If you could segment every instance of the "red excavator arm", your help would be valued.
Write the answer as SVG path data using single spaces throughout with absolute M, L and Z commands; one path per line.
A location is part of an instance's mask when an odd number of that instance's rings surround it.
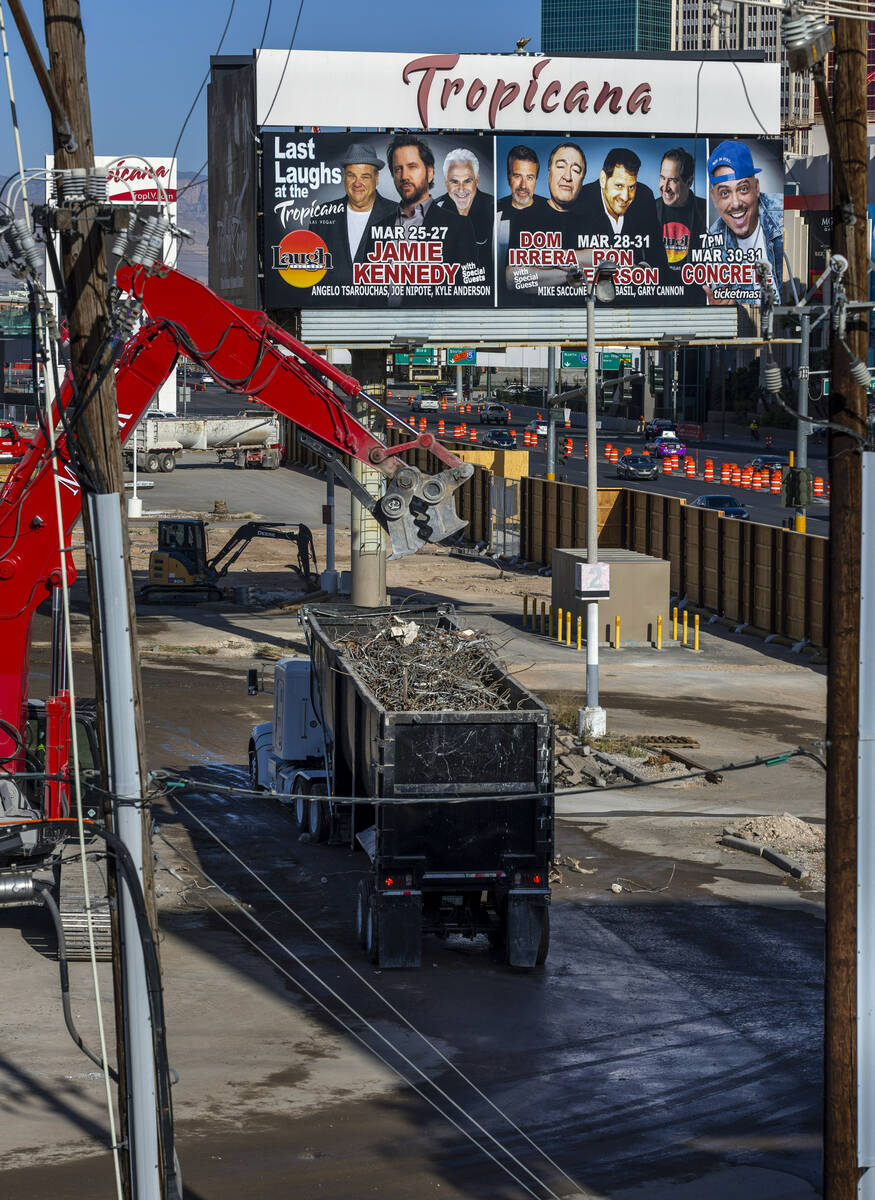
M 342 451 L 381 470 L 388 479 L 386 494 L 377 502 L 362 489 L 360 497 L 389 532 L 396 556 L 413 551 L 429 540 L 442 540 L 465 525 L 456 515 L 453 500 L 457 486 L 474 471 L 426 433 L 389 449 L 349 414 L 330 384 L 351 397 L 364 394 L 359 384 L 272 323 L 265 315 L 228 304 L 202 284 L 166 267 L 158 275 L 124 266 L 117 275 L 117 286 L 139 297 L 151 319 L 126 345 L 115 372 L 121 442 L 125 442 L 182 352 L 199 361 L 225 386 L 257 399 L 312 433 L 326 448 L 326 456 Z M 0 493 L 0 717 L 21 729 L 25 729 L 30 631 L 33 613 L 60 583 L 62 566 L 74 577 L 68 541 L 83 504 L 79 481 L 67 462 L 65 437 L 57 409 L 67 410 L 73 400 L 72 385 L 65 381 L 53 416 L 56 428 L 64 552 L 59 552 L 51 453 L 46 431 L 39 430 Z M 431 450 L 447 469 L 428 477 L 398 458 L 400 451 L 418 446 Z M 14 753 L 13 739 L 0 728 L 0 757 Z M 357 486 L 338 461 L 334 469 Z

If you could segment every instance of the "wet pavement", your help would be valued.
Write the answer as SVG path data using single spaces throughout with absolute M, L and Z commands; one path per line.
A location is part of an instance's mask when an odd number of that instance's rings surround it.
M 509 972 L 482 941 L 427 939 L 420 971 L 380 972 L 366 964 L 352 933 L 352 911 L 362 858 L 346 849 L 300 843 L 290 810 L 267 798 L 235 800 L 209 793 L 208 784 L 243 782 L 247 726 L 270 712 L 271 696 L 247 697 L 242 663 L 167 661 L 144 669 L 150 765 L 189 770 L 202 784 L 183 799 L 188 813 L 166 801 L 158 804 L 157 875 L 171 1058 L 181 1080 L 173 1091 L 178 1143 L 189 1200 L 276 1200 L 277 1196 L 514 1197 L 756 1197 L 796 1200 L 816 1195 L 820 1173 L 822 911 L 768 864 L 715 847 L 720 821 L 709 814 L 705 789 L 673 793 L 686 817 L 640 818 L 641 796 L 620 793 L 619 813 L 559 821 L 558 852 L 576 857 L 590 874 L 564 873 L 554 887 L 552 945 L 547 967 L 536 972 Z M 100 1086 L 65 1038 L 56 1001 L 55 966 L 21 942 L 8 916 L 0 932 L 6 962 L 28 959 L 28 983 L 43 990 L 38 1028 L 23 1021 L 4 1049 L 6 1082 L 29 1071 L 29 1045 L 42 1040 L 39 1087 L 22 1084 L 32 1131 L 14 1124 L 1 1156 L 7 1187 L 22 1199 L 112 1194 L 107 1155 L 101 1152 Z M 396 1015 L 403 1014 L 544 1153 L 538 1152 Z M 192 859 L 264 924 L 255 929 L 176 852 Z M 275 890 L 271 896 L 203 830 L 199 817 Z M 360 975 L 349 972 L 284 906 L 310 924 Z M 422 1096 L 371 1054 L 370 1046 L 421 1088 Z M 254 946 L 241 939 L 203 900 L 250 934 Z M 482 1143 L 478 1147 L 429 1104 L 430 1100 Z M 616 896 L 609 887 L 619 877 L 636 888 Z M 74 969 L 77 987 L 87 991 L 82 964 Z M 471 1121 L 480 1122 L 502 1145 L 498 1148 Z

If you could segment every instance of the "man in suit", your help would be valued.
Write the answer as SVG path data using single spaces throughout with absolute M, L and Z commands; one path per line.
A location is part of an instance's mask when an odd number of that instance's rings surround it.
M 387 147 L 387 159 L 400 200 L 394 215 L 394 226 L 403 228 L 408 239 L 412 228 L 423 227 L 428 236 L 423 239 L 427 241 L 440 240 L 443 246 L 443 262 L 476 265 L 478 256 L 474 228 L 469 217 L 460 215 L 454 202 L 447 196 L 436 199 L 431 195 L 435 174 L 435 160 L 431 149 L 423 139 L 399 133 Z
M 363 263 L 373 241 L 371 231 L 373 227 L 393 224 L 396 208 L 395 204 L 378 193 L 379 172 L 385 165 L 369 143 L 352 143 L 339 161 L 344 170 L 344 196 L 319 205 L 310 219 L 309 228 L 323 239 L 332 258 L 332 269 L 324 282 L 335 284 L 351 284 L 353 280 L 353 263 Z
M 493 196 L 480 190 L 480 169 L 478 157 L 467 148 L 460 148 L 447 153 L 443 166 L 446 194 L 437 200 L 441 204 L 449 198 L 453 201 L 459 215 L 468 217 L 473 225 L 477 247 L 478 263 L 487 273 L 487 279 L 492 277 Z
M 584 186 L 580 192 L 578 232 L 587 237 L 591 246 L 632 250 L 635 263 L 643 262 L 667 270 L 662 226 L 657 217 L 654 194 L 647 186 L 637 182 L 642 160 L 630 149 L 614 148 L 606 157 L 598 180 Z

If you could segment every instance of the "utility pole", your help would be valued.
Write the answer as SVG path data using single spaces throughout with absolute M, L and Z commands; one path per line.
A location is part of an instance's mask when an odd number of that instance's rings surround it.
M 866 435 L 866 395 L 852 375 L 852 360 L 838 337 L 833 338 L 831 352 L 829 467 L 831 486 L 829 557 L 830 599 L 828 654 L 826 822 L 827 836 L 824 1138 L 824 1195 L 827 1200 L 855 1200 L 858 1194 L 857 931 L 857 839 L 862 457 L 860 438 Z M 844 255 L 848 262 L 845 284 L 849 301 L 868 301 L 867 204 L 867 117 L 866 108 L 867 24 L 861 20 L 836 18 L 835 29 L 833 109 L 840 161 L 834 163 L 834 202 L 833 253 Z M 868 310 L 849 310 L 846 341 L 852 354 L 866 362 Z M 839 185 L 844 173 L 855 220 L 851 225 Z
M 134 854 L 155 935 L 149 805 L 141 803 L 144 776 L 141 682 L 135 632 L 133 592 L 123 498 L 123 472 L 115 390 L 107 270 L 102 227 L 96 221 L 98 206 L 93 200 L 71 199 L 58 214 L 61 231 L 63 301 L 68 323 L 71 363 L 77 402 L 87 395 L 90 401 L 79 417 L 77 442 L 87 470 L 90 499 L 83 509 L 88 561 L 89 596 L 99 716 L 104 734 L 104 777 L 107 789 L 124 797 L 128 803 L 115 806 L 107 818 Z M 121 918 L 114 918 L 114 941 L 123 951 L 114 957 L 121 1115 L 127 1144 L 125 1188 L 138 1200 L 161 1200 L 165 1195 L 158 1127 L 156 1073 L 142 949 L 129 888 L 121 887 Z M 56 170 L 93 170 L 94 154 L 83 30 L 79 0 L 44 0 L 45 35 L 52 83 L 75 140 L 75 149 L 62 133 L 64 123 L 54 111 L 53 134 Z M 118 695 L 115 680 L 125 680 L 124 695 Z

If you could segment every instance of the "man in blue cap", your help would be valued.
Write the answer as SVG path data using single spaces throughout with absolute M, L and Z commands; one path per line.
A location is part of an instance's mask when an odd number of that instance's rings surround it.
M 719 215 L 710 228 L 709 233 L 722 235 L 724 249 L 744 251 L 742 262 L 751 264 L 766 260 L 771 268 L 772 289 L 777 295 L 782 274 L 783 250 L 783 198 L 761 193 L 758 178 L 761 168 L 755 168 L 749 147 L 741 141 L 725 140 L 712 150 L 707 163 L 712 204 Z M 737 299 L 746 303 L 759 303 L 759 285 L 732 285 L 733 297 L 720 295 L 720 299 Z

